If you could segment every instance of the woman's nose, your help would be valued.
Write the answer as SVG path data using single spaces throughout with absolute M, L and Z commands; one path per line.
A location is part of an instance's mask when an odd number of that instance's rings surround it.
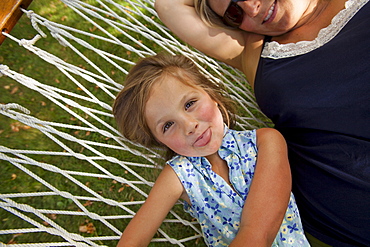
M 239 5 L 244 11 L 248 16 L 253 17 L 257 16 L 257 15 L 259 12 L 260 7 L 261 3 L 260 1 L 252 0 L 246 0 L 248 1 L 244 1 L 238 2 Z

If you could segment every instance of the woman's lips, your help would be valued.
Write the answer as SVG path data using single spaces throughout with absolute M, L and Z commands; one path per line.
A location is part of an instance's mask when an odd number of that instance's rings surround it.
M 265 18 L 264 19 L 262 24 L 263 24 L 267 22 L 272 21 L 273 17 L 274 18 L 276 14 L 276 0 L 271 6 Z
M 206 145 L 210 142 L 212 134 L 211 130 L 209 127 L 204 133 L 197 138 L 193 145 L 195 147 L 202 147 Z

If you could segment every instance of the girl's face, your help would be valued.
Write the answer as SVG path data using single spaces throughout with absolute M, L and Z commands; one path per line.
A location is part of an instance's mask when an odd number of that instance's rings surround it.
M 243 9 L 244 13 L 243 21 L 239 28 L 246 31 L 264 35 L 275 36 L 281 35 L 304 24 L 308 19 L 314 10 L 318 0 L 247 0 L 236 2 Z M 218 15 L 222 17 L 230 3 L 230 0 L 209 0 L 209 5 Z
M 203 156 L 205 157 L 216 154 L 221 144 L 223 137 L 224 125 L 222 115 L 216 103 L 204 90 L 199 87 L 194 88 L 183 83 L 172 76 L 168 76 L 153 85 L 149 98 L 145 106 L 145 118 L 151 131 L 157 140 L 168 147 L 176 153 L 184 156 L 197 157 Z

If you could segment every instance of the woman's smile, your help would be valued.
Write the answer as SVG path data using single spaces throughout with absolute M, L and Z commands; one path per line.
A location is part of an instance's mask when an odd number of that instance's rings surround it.
M 262 24 L 268 23 L 273 21 L 274 17 L 276 16 L 277 8 L 277 2 L 275 1 L 269 9 L 267 13 L 267 15 L 264 19 Z

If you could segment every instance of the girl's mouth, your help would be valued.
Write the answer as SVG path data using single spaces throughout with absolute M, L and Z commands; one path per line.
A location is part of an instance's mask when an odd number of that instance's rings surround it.
M 210 142 L 212 134 L 211 129 L 209 128 L 199 136 L 196 140 L 193 145 L 195 147 L 202 147 L 206 145 Z

